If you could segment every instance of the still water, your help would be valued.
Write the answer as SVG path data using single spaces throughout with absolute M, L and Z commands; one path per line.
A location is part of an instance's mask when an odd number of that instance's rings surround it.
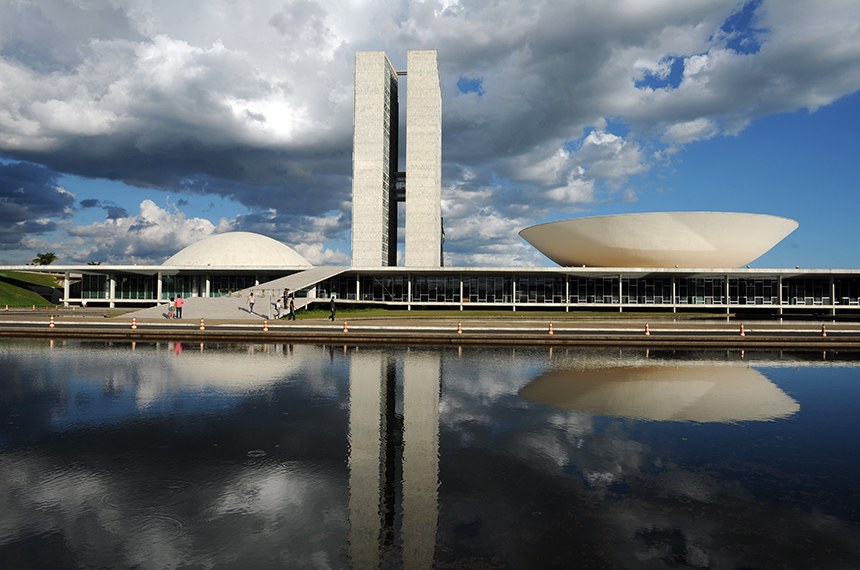
M 0 568 L 838 568 L 860 568 L 860 354 L 702 353 L 543 348 L 369 348 L 286 345 L 0 341 Z

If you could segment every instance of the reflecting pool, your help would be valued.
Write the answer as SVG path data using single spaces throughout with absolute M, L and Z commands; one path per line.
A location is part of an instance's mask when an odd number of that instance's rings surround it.
M 0 568 L 613 568 L 860 568 L 860 353 L 719 352 L 467 347 L 426 348 L 12 340 L 0 342 Z

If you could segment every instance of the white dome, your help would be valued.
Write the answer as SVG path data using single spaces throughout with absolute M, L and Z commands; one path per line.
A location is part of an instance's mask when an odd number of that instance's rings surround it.
M 172 266 L 227 267 L 271 267 L 275 268 L 292 267 L 309 267 L 313 265 L 295 250 L 276 240 L 259 234 L 247 232 L 229 232 L 211 236 L 189 245 L 165 261 L 163 265 Z
M 720 212 L 660 212 L 601 216 L 571 219 L 532 226 L 518 232 L 523 238 L 549 258 L 562 266 L 634 267 L 740 267 L 761 256 L 798 227 L 797 221 L 772 215 Z

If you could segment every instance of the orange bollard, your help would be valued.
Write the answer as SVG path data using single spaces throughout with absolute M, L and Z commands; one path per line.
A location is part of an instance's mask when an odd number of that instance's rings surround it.
M 740 327 L 739 332 L 739 336 L 745 336 L 745 329 L 743 324 L 741 324 Z
M 554 335 L 553 324 L 551 321 L 549 322 L 548 333 L 550 335 Z
M 264 320 L 263 330 L 264 332 L 268 332 L 269 328 L 268 327 L 267 320 Z
M 45 308 L 46 313 L 49 309 L 49 307 L 47 304 L 45 307 Z
M 204 319 L 202 317 L 200 320 L 199 330 L 202 331 L 206 330 L 205 329 Z
M 826 328 L 825 324 L 822 324 L 821 331 L 821 335 L 822 337 L 826 337 L 827 335 Z
M 137 328 L 136 318 L 133 318 L 131 328 L 132 330 L 136 330 Z
M 348 333 L 348 328 L 347 321 L 344 321 L 343 327 L 343 331 L 344 333 Z
M 646 323 L 645 328 L 645 333 L 644 331 L 645 336 L 650 336 L 650 328 L 649 323 Z
M 49 328 L 55 328 L 55 324 L 54 317 L 52 314 L 50 318 Z
M 36 310 L 35 305 L 32 306 L 32 311 L 35 311 Z
M 463 330 L 462 331 L 462 326 L 461 322 L 458 322 L 457 329 L 457 331 L 456 331 L 458 334 L 462 334 Z

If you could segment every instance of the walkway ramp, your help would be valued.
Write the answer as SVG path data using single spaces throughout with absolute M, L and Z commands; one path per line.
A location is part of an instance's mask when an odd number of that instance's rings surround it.
M 328 266 L 324 267 L 316 267 L 241 290 L 228 296 L 210 298 L 200 297 L 184 298 L 183 319 L 201 319 L 257 320 L 274 317 L 274 308 L 270 304 L 288 288 L 292 291 L 308 288 L 324 280 L 337 275 L 349 269 L 345 266 Z M 167 303 L 124 315 L 124 319 L 132 316 L 138 318 L 167 319 Z M 312 298 L 296 297 L 295 301 L 296 309 L 300 309 L 317 299 Z M 247 303 L 248 295 L 253 290 L 257 301 L 252 314 Z
M 273 290 L 282 295 L 284 288 L 288 288 L 292 291 L 296 291 L 310 287 L 320 282 L 340 274 L 351 268 L 344 266 L 325 266 L 323 267 L 316 267 L 267 282 L 243 290 L 242 293 L 245 298 L 251 290 L 255 291 L 256 296 L 260 290 L 266 291 Z M 296 298 L 296 304 L 300 300 Z

